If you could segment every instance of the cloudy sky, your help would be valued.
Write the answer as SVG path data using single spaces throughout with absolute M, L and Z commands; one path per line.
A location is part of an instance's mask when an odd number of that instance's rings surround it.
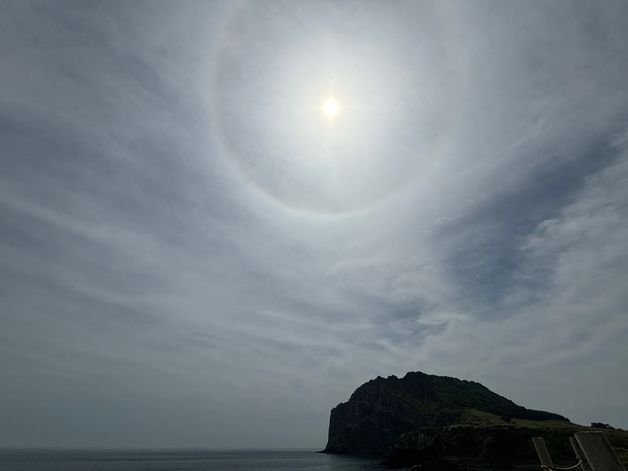
M 200 447 L 321 447 L 325 445 L 329 410 L 367 379 L 415 370 L 476 380 L 525 406 L 559 412 L 582 424 L 597 420 L 628 428 L 628 3 L 622 1 L 322 2 L 37 2 L 3 1 L 0 31 L 0 446 Z M 321 114 L 320 105 L 332 95 L 341 109 L 333 121 Z

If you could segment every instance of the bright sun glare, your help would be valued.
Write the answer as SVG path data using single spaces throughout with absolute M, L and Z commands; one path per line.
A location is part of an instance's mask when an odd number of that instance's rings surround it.
M 336 99 L 330 96 L 323 104 L 321 108 L 322 112 L 329 121 L 334 120 L 338 115 L 340 111 L 340 106 Z

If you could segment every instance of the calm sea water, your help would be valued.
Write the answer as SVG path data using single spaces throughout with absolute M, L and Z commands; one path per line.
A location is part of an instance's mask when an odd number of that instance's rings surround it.
M 170 451 L 166 452 L 150 451 L 0 451 L 0 471 L 224 471 L 286 471 L 290 470 L 305 471 L 371 471 L 383 469 L 376 460 L 321 454 L 310 451 Z

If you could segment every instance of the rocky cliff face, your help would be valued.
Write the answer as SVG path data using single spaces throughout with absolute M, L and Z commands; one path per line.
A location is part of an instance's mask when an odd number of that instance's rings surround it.
M 379 377 L 364 384 L 355 391 L 347 402 L 340 404 L 331 410 L 328 440 L 325 452 L 334 453 L 384 455 L 390 450 L 401 435 L 423 427 L 441 427 L 459 424 L 478 425 L 508 425 L 517 420 L 538 421 L 556 421 L 569 424 L 568 419 L 557 414 L 527 409 L 491 391 L 479 383 L 417 372 L 411 372 L 401 379 L 394 376 L 386 378 Z

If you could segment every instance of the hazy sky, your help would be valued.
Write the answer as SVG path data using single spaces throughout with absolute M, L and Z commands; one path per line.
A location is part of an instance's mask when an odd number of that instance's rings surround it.
M 418 370 L 475 380 L 527 407 L 555 411 L 581 423 L 600 421 L 628 428 L 628 3 L 624 1 L 314 2 L 2 1 L 0 23 L 0 446 L 202 447 L 324 447 L 330 410 L 367 379 Z M 318 109 L 331 94 L 342 110 L 332 123 Z

